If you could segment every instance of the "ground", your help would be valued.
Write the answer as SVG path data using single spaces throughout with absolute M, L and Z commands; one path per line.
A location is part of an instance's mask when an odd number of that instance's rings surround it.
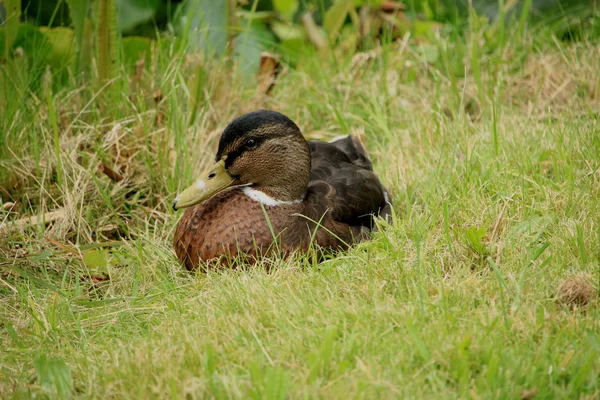
M 165 397 L 182 398 L 379 398 L 598 398 L 600 391 L 600 315 L 594 295 L 598 290 L 600 258 L 600 105 L 600 47 L 591 41 L 566 42 L 517 30 L 506 33 L 507 41 L 490 47 L 478 40 L 479 30 L 467 34 L 463 42 L 445 41 L 442 31 L 433 46 L 405 40 L 351 57 L 340 53 L 324 62 L 285 67 L 268 97 L 222 64 L 210 66 L 204 87 L 197 84 L 197 60 L 190 56 L 165 59 L 132 78 L 127 89 L 108 100 L 94 87 L 61 89 L 48 98 L 31 98 L 15 116 L 7 137 L 11 157 L 3 160 L 0 248 L 0 395 L 9 397 L 56 396 L 139 398 Z M 179 214 L 169 210 L 173 199 L 212 159 L 219 133 L 233 117 L 263 106 L 288 114 L 309 138 L 326 139 L 363 131 L 375 168 L 394 198 L 394 225 L 383 225 L 373 239 L 318 265 L 301 256 L 286 260 L 268 259 L 259 268 L 191 273 L 183 269 L 170 246 Z M 559 287 L 567 278 L 587 282 L 593 288 L 588 302 L 559 301 Z

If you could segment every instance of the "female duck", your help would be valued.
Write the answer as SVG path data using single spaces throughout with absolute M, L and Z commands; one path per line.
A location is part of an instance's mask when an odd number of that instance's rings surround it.
M 255 261 L 257 257 L 273 251 L 288 254 L 296 250 L 306 251 L 312 243 L 321 248 L 346 248 L 351 244 L 360 240 L 372 229 L 374 216 L 388 217 L 390 209 L 388 194 L 373 171 L 361 138 L 352 135 L 329 143 L 319 142 L 307 142 L 294 122 L 282 114 L 267 110 L 261 110 L 241 116 L 230 123 L 221 135 L 214 164 L 194 184 L 179 195 L 173 203 L 173 210 L 189 207 L 177 225 L 174 240 L 176 254 L 189 270 L 195 269 L 200 262 L 220 258 L 226 263 L 230 257 L 243 256 L 246 261 Z

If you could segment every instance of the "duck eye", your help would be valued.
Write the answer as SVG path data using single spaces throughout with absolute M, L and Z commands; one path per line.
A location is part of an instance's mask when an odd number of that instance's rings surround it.
M 245 144 L 244 144 L 247 149 L 251 149 L 255 147 L 257 144 L 257 143 L 256 139 L 250 139 L 246 140 Z

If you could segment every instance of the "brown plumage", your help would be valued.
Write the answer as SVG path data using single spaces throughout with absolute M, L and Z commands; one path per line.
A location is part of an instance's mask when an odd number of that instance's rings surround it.
M 243 256 L 246 261 L 253 262 L 259 257 L 275 252 L 285 255 L 297 250 L 306 251 L 311 243 L 320 248 L 343 249 L 364 238 L 373 227 L 373 216 L 388 217 L 390 209 L 388 194 L 373 171 L 361 138 L 349 136 L 330 143 L 307 142 L 296 125 L 283 115 L 267 109 L 247 114 L 233 121 L 222 134 L 216 158 L 217 163 L 194 185 L 181 194 L 172 206 L 176 209 L 188 207 L 178 224 L 174 238 L 174 247 L 177 255 L 189 270 L 195 269 L 201 262 L 221 257 L 221 263 L 227 264 L 231 256 Z

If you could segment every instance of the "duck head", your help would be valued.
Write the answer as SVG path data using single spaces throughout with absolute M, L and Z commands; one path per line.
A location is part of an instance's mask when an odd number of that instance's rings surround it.
M 182 192 L 172 204 L 174 210 L 192 206 L 199 203 L 232 186 L 248 186 L 256 193 L 263 194 L 278 202 L 294 202 L 303 199 L 309 182 L 311 160 L 309 146 L 295 123 L 287 117 L 277 112 L 268 110 L 261 110 L 246 114 L 232 121 L 225 129 L 220 138 L 214 164 L 204 172 L 194 184 Z

